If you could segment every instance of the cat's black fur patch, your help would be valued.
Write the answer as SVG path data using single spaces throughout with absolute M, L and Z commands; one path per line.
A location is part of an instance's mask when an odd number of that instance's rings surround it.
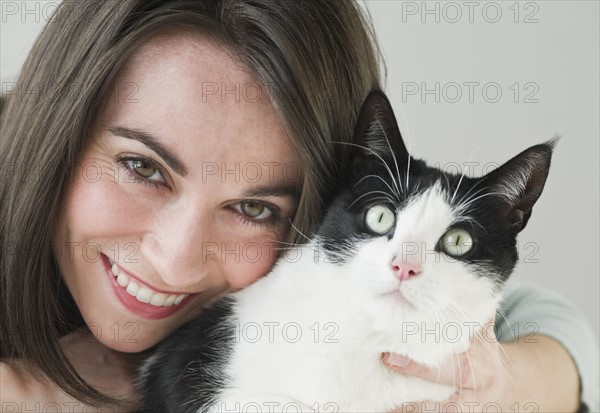
M 142 405 L 138 412 L 143 413 L 194 413 L 208 409 L 216 394 L 228 382 L 224 370 L 232 350 L 235 334 L 234 324 L 231 319 L 234 300 L 230 297 L 221 299 L 205 310 L 200 315 L 177 330 L 159 344 L 156 356 L 141 377 L 140 389 L 142 396 Z

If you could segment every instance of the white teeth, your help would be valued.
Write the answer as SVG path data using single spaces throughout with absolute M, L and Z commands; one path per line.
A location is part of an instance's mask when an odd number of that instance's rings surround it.
M 125 288 L 127 287 L 129 283 L 129 279 L 123 274 L 119 274 L 117 278 L 117 282 L 120 286 Z
M 155 293 L 150 301 L 150 304 L 157 306 L 163 306 L 167 297 L 167 295 L 162 293 Z
M 158 307 L 162 307 L 165 302 L 165 301 L 167 298 L 167 294 L 159 293 L 154 293 L 151 300 L 150 299 L 150 304 L 154 305 Z
M 165 306 L 169 306 L 173 305 L 174 302 L 177 296 L 173 295 L 169 295 L 165 301 L 163 305 Z
M 117 283 L 122 287 L 131 295 L 135 297 L 138 301 L 159 307 L 163 306 L 167 307 L 180 304 L 189 294 L 182 294 L 178 295 L 174 294 L 168 294 L 157 292 L 145 286 L 140 286 L 128 276 L 120 272 L 116 263 L 113 263 L 111 267 L 111 271 L 116 278 Z
M 134 281 L 130 281 L 127 287 L 126 286 L 126 291 L 133 296 L 137 296 L 138 290 L 139 292 L 139 287 Z
M 145 303 L 149 303 L 152 297 L 153 293 L 149 288 L 142 286 L 137 293 L 136 296 L 138 300 Z

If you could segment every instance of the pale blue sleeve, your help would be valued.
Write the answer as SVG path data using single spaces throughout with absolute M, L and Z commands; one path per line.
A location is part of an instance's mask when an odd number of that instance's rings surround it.
M 501 308 L 507 320 L 503 317 L 501 310 L 497 313 L 495 326 L 497 336 L 499 341 L 510 341 L 517 337 L 527 341 L 527 336 L 533 333 L 537 333 L 551 337 L 561 343 L 570 354 L 578 368 L 581 384 L 581 401 L 593 412 L 600 412 L 599 347 L 594 333 L 589 322 L 574 304 L 555 292 L 529 283 L 511 280 L 506 287 Z

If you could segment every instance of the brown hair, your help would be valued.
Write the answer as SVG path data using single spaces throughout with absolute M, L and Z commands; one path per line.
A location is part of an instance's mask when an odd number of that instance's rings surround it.
M 0 177 L 0 357 L 23 360 L 29 372 L 44 374 L 72 396 L 85 403 L 98 405 L 116 402 L 91 388 L 72 368 L 58 344 L 58 339 L 82 321 L 62 280 L 51 250 L 53 225 L 61 200 L 61 194 L 71 175 L 95 116 L 119 69 L 136 48 L 164 28 L 190 27 L 207 34 L 228 47 L 263 84 L 278 86 L 268 89 L 305 170 L 302 191 L 294 224 L 302 233 L 310 232 L 318 220 L 328 187 L 347 157 L 346 145 L 333 145 L 333 141 L 350 140 L 361 103 L 371 88 L 379 84 L 378 56 L 373 31 L 355 1 L 309 0 L 138 0 L 116 1 L 94 0 L 81 2 L 63 2 L 38 38 L 17 79 L 17 91 L 1 104 Z M 292 230 L 289 241 L 300 241 Z

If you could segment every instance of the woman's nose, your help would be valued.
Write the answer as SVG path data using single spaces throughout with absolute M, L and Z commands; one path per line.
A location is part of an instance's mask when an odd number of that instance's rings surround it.
M 212 228 L 211 221 L 206 211 L 192 208 L 183 208 L 176 211 L 170 211 L 158 217 L 153 229 L 144 235 L 141 248 L 143 259 L 147 260 L 165 283 L 171 286 L 181 288 L 193 285 L 206 276 L 209 272 L 210 264 L 205 251 L 207 245 L 212 245 L 210 232 Z

